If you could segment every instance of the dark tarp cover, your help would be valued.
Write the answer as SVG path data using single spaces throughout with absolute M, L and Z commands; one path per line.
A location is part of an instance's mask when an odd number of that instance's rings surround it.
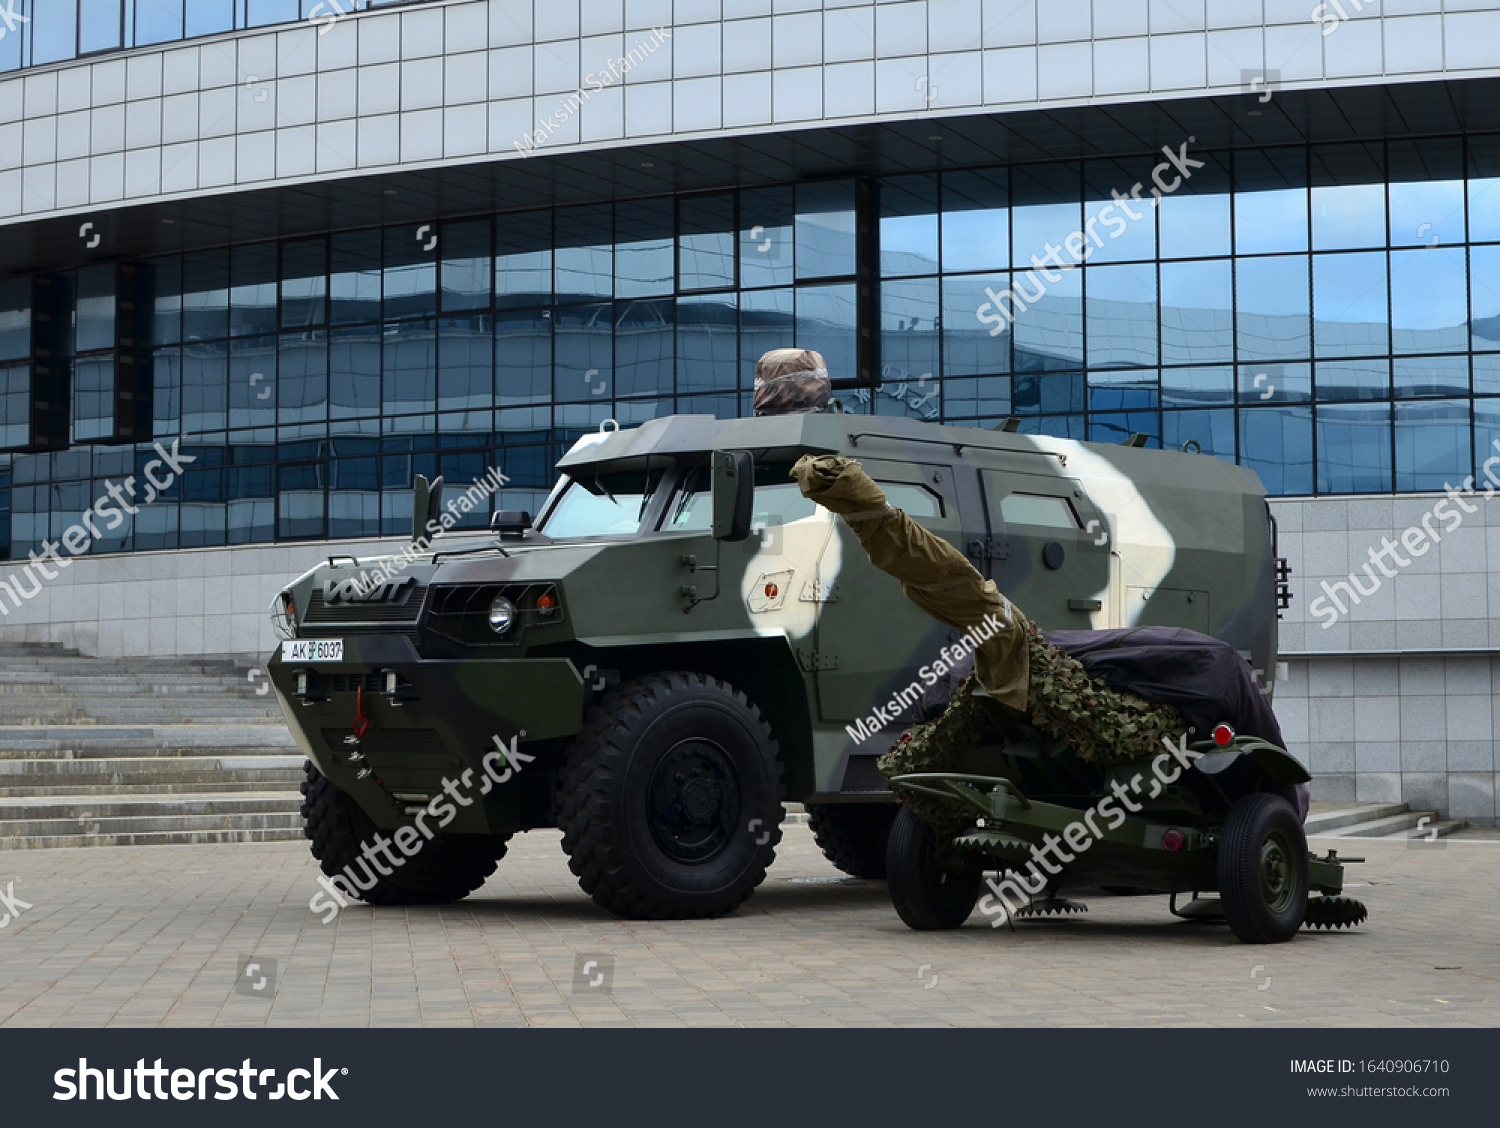
M 1207 739 L 1215 725 L 1226 722 L 1237 734 L 1260 737 L 1282 748 L 1286 747 L 1276 716 L 1249 663 L 1227 642 L 1184 628 L 1151 626 L 1129 629 L 1045 632 L 1046 640 L 1081 661 L 1090 675 L 1101 678 L 1114 688 L 1152 701 L 1177 707 L 1192 728 L 1195 740 Z

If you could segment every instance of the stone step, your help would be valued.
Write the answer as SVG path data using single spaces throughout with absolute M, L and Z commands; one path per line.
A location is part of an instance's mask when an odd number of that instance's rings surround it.
M 1407 805 L 1402 803 L 1356 803 L 1336 805 L 1330 809 L 1318 809 L 1321 805 L 1316 803 L 1303 824 L 1308 836 L 1328 834 L 1358 824 L 1401 814 L 1407 810 Z
M 241 747 L 291 748 L 296 744 L 283 724 L 172 724 L 141 726 L 83 725 L 0 726 L 0 757 L 8 750 L 24 752 L 97 749 L 154 748 L 167 749 Z
M 1433 825 L 1439 821 L 1436 812 L 1404 810 L 1400 813 L 1354 823 L 1322 833 L 1318 837 L 1368 838 L 1404 836 L 1403 832 L 1416 828 L 1419 822 L 1425 818 L 1423 833 L 1428 833 Z
M 118 831 L 107 834 L 26 835 L 12 838 L 0 837 L 0 850 L 15 849 L 177 845 L 191 845 L 304 840 L 300 816 L 291 816 L 285 824 L 247 827 L 235 826 L 212 829 L 166 829 L 150 831 Z
M 1468 826 L 1465 820 L 1440 819 L 1433 815 L 1423 824 L 1397 830 L 1380 837 L 1413 840 L 1433 840 L 1446 837 Z
M 300 753 L 294 744 L 270 744 L 205 746 L 188 744 L 172 747 L 106 741 L 95 745 L 44 748 L 24 747 L 0 750 L 0 762 L 28 762 L 142 758 L 168 760 L 205 756 L 251 758 L 256 759 Z
M 232 816 L 299 813 L 301 795 L 279 791 L 260 791 L 223 794 L 196 792 L 165 796 L 6 798 L 0 800 L 0 835 L 73 833 L 80 822 L 97 824 L 105 831 L 114 823 L 160 819 L 221 819 Z M 156 829 L 137 826 L 126 829 Z
M 108 794 L 125 787 L 140 791 L 159 788 L 176 792 L 221 790 L 232 784 L 237 791 L 259 783 L 295 792 L 302 777 L 303 758 L 299 755 L 266 755 L 250 757 L 210 756 L 142 757 L 36 760 L 0 760 L 0 796 L 26 796 L 74 793 L 86 794 Z

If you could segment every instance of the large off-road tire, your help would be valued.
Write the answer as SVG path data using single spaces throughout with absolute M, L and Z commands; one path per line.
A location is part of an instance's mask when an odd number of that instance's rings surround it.
M 782 775 L 778 747 L 758 709 L 728 683 L 701 674 L 675 671 L 647 675 L 620 685 L 594 706 L 567 752 L 559 791 L 562 844 L 582 888 L 600 906 L 617 916 L 634 919 L 714 918 L 738 908 L 763 880 L 780 838 Z
M 898 808 L 889 803 L 807 805 L 808 823 L 817 844 L 827 859 L 840 870 L 857 878 L 880 880 L 886 878 L 887 848 L 890 830 Z
M 363 861 L 362 846 L 375 843 L 377 828 L 355 801 L 333 785 L 309 760 L 304 765 L 305 778 L 302 784 L 304 830 L 322 870 L 329 878 L 341 878 L 339 885 L 369 904 L 404 905 L 458 901 L 478 889 L 493 872 L 506 851 L 505 838 L 438 836 L 424 843 L 415 855 L 406 857 L 392 845 L 388 853 L 404 862 L 393 867 L 383 851 L 374 854 L 381 865 L 392 871 L 388 876 L 380 874 L 380 867 Z M 360 888 L 374 878 L 368 888 Z
M 1245 943 L 1279 943 L 1296 936 L 1304 921 L 1309 888 L 1308 852 L 1304 829 L 1296 810 L 1282 797 L 1265 793 L 1244 796 L 1233 805 L 1222 829 L 1218 848 L 1217 869 L 1220 898 L 1228 922 L 1236 937 Z
M 960 927 L 972 912 L 979 895 L 983 873 L 981 865 L 976 858 L 952 854 L 941 858 L 936 848 L 937 840 L 932 829 L 908 808 L 902 807 L 895 817 L 889 836 L 887 863 L 887 879 L 892 901 L 903 922 L 915 930 L 946 930 Z

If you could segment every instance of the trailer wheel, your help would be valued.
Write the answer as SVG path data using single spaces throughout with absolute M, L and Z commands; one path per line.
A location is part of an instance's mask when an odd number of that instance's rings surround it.
M 886 859 L 889 834 L 897 809 L 894 804 L 845 803 L 807 805 L 808 823 L 816 843 L 828 861 L 840 870 L 857 878 L 882 881 L 886 875 Z
M 1295 809 L 1283 798 L 1264 792 L 1241 797 L 1232 807 L 1221 832 L 1217 861 L 1218 885 L 1224 913 L 1235 936 L 1245 943 L 1279 943 L 1292 939 L 1303 925 L 1309 890 L 1309 865 L 1305 832 Z
M 982 879 L 982 868 L 978 859 L 954 854 L 941 855 L 936 848 L 937 838 L 932 829 L 909 808 L 902 807 L 895 817 L 889 836 L 886 868 L 888 885 L 894 907 L 904 922 L 914 930 L 944 930 L 959 928 L 970 915 L 978 898 Z

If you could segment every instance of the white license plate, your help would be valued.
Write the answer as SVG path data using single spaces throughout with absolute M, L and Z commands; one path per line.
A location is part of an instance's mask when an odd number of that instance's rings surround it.
M 289 662 L 343 661 L 344 656 L 344 644 L 342 639 L 330 640 L 291 640 L 283 642 L 282 661 Z

